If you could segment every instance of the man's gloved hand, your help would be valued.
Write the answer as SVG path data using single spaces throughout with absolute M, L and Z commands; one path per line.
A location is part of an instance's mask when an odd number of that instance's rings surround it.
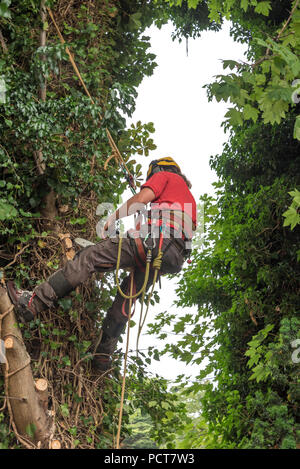
M 102 239 L 106 239 L 108 237 L 115 237 L 117 233 L 116 231 L 115 222 L 116 220 L 114 216 L 112 216 L 108 218 L 102 230 L 101 235 Z

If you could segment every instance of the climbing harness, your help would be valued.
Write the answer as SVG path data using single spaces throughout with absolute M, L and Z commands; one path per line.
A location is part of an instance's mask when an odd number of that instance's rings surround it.
M 147 301 L 146 311 L 143 319 L 143 309 L 145 296 L 145 292 L 144 290 L 141 302 L 141 309 L 139 321 L 138 331 L 136 345 L 136 352 L 138 355 L 138 350 L 139 340 L 141 332 L 146 320 L 150 304 L 151 298 L 153 294 L 154 289 L 161 267 L 163 255 L 162 247 L 163 239 L 163 225 L 161 224 L 159 228 L 160 229 L 160 233 L 158 251 L 157 255 L 153 262 L 154 275 L 153 279 L 152 288 Z
M 140 261 L 145 262 L 144 272 L 145 272 L 143 284 L 139 291 L 132 293 L 129 295 L 121 289 L 119 281 L 119 272 L 122 247 L 122 237 L 119 238 L 118 253 L 115 277 L 119 294 L 124 298 L 122 309 L 122 313 L 126 315 L 125 310 L 125 304 L 126 300 L 133 300 L 142 295 L 141 300 L 141 307 L 136 346 L 136 351 L 138 354 L 138 345 L 142 329 L 145 323 L 156 282 L 158 278 L 161 267 L 163 255 L 162 247 L 164 236 L 162 217 L 160 215 L 159 222 L 159 230 L 158 251 L 156 256 L 152 263 L 152 252 L 156 245 L 155 238 L 151 238 L 150 233 L 147 234 L 143 240 L 143 242 L 139 236 L 134 236 L 133 238 L 137 248 L 136 262 L 140 263 Z M 154 272 L 151 290 L 147 300 L 146 312 L 143 318 L 143 309 L 145 301 L 145 297 L 151 267 L 154 271 Z M 138 233 L 131 230 L 131 236 Z M 150 239 L 152 245 L 148 244 Z M 167 247 L 169 247 L 172 241 L 172 239 Z

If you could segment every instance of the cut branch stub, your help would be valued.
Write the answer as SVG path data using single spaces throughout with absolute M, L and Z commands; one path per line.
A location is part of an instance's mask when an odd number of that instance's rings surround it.
M 73 248 L 73 243 L 70 237 L 70 234 L 68 233 L 62 234 L 64 233 L 59 233 L 58 235 L 61 240 L 62 241 L 65 254 L 66 260 L 71 260 L 73 259 L 75 255 L 75 251 Z
M 61 449 L 61 444 L 59 440 L 52 440 L 51 444 L 51 448 L 50 449 L 56 450 Z
M 14 347 L 14 341 L 12 337 L 9 337 L 4 340 L 4 346 L 6 350 L 11 349 Z
M 48 387 L 48 384 L 46 380 L 42 378 L 40 378 L 35 380 L 35 386 L 37 391 L 39 392 L 43 392 L 47 391 Z
M 45 412 L 48 410 L 48 396 L 49 398 L 48 391 L 48 383 L 46 379 L 40 378 L 35 380 L 35 387 L 39 397 L 39 401 L 41 405 Z

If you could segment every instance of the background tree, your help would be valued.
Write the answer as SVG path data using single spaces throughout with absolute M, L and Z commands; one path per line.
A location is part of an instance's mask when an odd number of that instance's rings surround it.
M 174 326 L 174 331 L 186 332 L 175 346 L 166 346 L 163 352 L 198 366 L 208 357 L 210 361 L 190 387 L 195 392 L 204 391 L 202 401 L 202 414 L 208 425 L 207 448 L 296 448 L 299 444 L 299 364 L 293 358 L 293 345 L 300 335 L 299 308 L 299 264 L 297 258 L 299 247 L 299 226 L 293 222 L 293 230 L 284 226 L 291 193 L 296 199 L 299 185 L 299 151 L 298 120 L 299 106 L 293 83 L 299 73 L 299 2 L 266 2 L 250 1 L 220 2 L 212 0 L 208 2 L 210 18 L 217 21 L 219 14 L 233 20 L 232 32 L 237 40 L 249 43 L 248 56 L 249 64 L 224 61 L 224 68 L 230 67 L 233 72 L 219 77 L 215 83 L 208 85 L 208 99 L 226 100 L 233 104 L 226 114 L 225 129 L 230 132 L 229 140 L 224 146 L 222 154 L 211 158 L 211 166 L 216 172 L 220 182 L 215 184 L 216 197 L 204 196 L 206 233 L 203 249 L 194 253 L 192 268 L 187 269 L 178 289 L 179 298 L 178 306 L 198 305 L 198 314 L 194 317 L 187 315 L 180 317 Z M 298 199 L 294 200 L 293 215 L 296 220 Z M 202 384 L 203 379 L 213 376 L 214 383 Z M 167 318 L 160 318 L 156 325 L 162 327 Z

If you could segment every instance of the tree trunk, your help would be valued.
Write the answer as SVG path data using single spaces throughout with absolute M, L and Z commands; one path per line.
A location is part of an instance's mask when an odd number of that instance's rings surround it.
M 2 47 L 4 54 L 7 54 L 8 53 L 8 49 L 6 43 L 2 34 L 2 32 L 0 29 L 0 43 Z
M 46 35 L 45 24 L 47 17 L 47 13 L 45 4 L 47 0 L 41 0 L 40 9 L 40 14 L 42 26 L 40 33 L 40 42 L 39 47 L 46 47 Z M 37 171 L 39 175 L 44 175 L 46 168 L 43 156 L 42 150 L 38 150 L 34 152 L 34 157 L 36 164 Z M 44 77 L 40 86 L 39 93 L 39 97 L 44 103 L 46 100 L 46 80 Z M 45 56 L 43 55 L 41 60 L 45 60 Z
M 46 5 L 46 0 L 41 0 L 40 11 L 42 26 L 42 28 L 40 32 L 40 47 L 45 47 L 46 45 L 46 32 L 45 25 L 47 18 L 47 13 L 45 3 Z M 41 83 L 40 92 L 40 98 L 44 103 L 46 100 L 46 79 L 44 78 L 42 85 Z M 46 58 L 44 54 L 43 56 L 43 60 L 47 59 Z
M 7 403 L 13 427 L 17 437 L 26 447 L 31 448 L 39 447 L 44 448 L 49 448 L 50 442 L 50 419 L 47 415 L 48 411 L 45 410 L 45 401 L 41 400 L 39 394 L 36 390 L 36 385 L 31 371 L 30 362 L 30 358 L 23 342 L 21 333 L 19 329 L 16 325 L 17 321 L 13 310 L 12 305 L 5 288 L 0 287 L 0 319 L 2 317 L 0 324 L 0 328 L 1 338 L 4 342 L 6 359 L 6 363 L 3 367 L 5 378 L 5 382 Z M 11 309 L 10 313 L 5 313 Z

